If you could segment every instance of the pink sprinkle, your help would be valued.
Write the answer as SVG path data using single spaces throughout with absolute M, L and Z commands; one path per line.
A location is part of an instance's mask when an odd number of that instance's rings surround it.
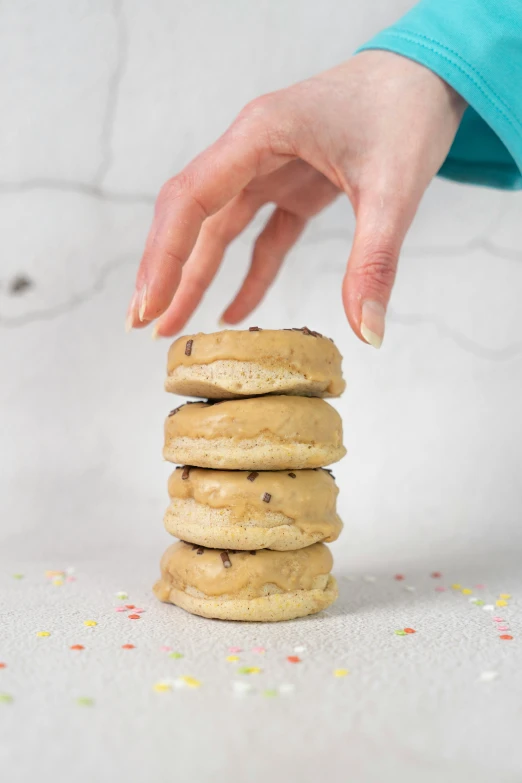
M 125 607 L 123 606 L 119 606 L 115 608 L 116 613 L 117 612 L 125 612 L 127 611 Z
M 485 586 L 482 584 L 478 584 L 473 587 L 476 589 L 484 589 Z
M 497 630 L 502 631 L 506 631 L 510 630 L 509 626 L 503 625 L 497 625 Z
M 76 578 L 72 576 L 68 576 L 66 579 L 66 582 L 71 583 L 76 581 Z
M 172 651 L 172 649 L 171 647 L 166 645 L 162 645 L 160 648 L 160 651 L 164 652 L 168 652 Z
M 140 614 L 146 611 L 145 609 L 141 608 L 136 608 L 132 611 L 134 611 L 134 613 Z
M 229 647 L 229 652 L 232 653 L 238 653 L 242 652 L 242 648 L 234 646 L 233 647 Z
M 254 647 L 253 649 L 252 647 L 252 652 L 262 654 L 266 652 L 265 648 L 263 647 Z
M 438 586 L 434 589 L 438 592 L 442 592 L 446 591 L 446 588 L 442 586 Z
M 502 618 L 498 617 L 494 617 L 492 618 L 494 622 L 504 622 L 504 620 Z

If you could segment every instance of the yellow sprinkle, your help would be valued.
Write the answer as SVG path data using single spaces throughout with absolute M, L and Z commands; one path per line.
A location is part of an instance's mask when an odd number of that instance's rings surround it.
M 340 668 L 342 669 L 335 669 L 334 672 L 334 676 L 339 678 L 347 676 L 349 674 L 349 670 Z
M 227 662 L 236 662 L 240 660 L 239 656 L 235 655 L 228 655 L 226 659 Z
M 500 599 L 503 599 L 508 600 L 512 598 L 511 594 L 503 593 L 499 595 Z
M 183 676 L 179 679 L 190 687 L 191 687 L 195 688 L 200 687 L 201 683 L 200 681 L 190 676 Z
M 171 686 L 167 683 L 163 682 L 157 682 L 153 687 L 156 692 L 165 692 L 171 690 Z
M 262 671 L 261 668 L 257 667 L 250 667 L 244 666 L 246 667 L 242 667 L 237 671 L 241 674 L 248 674 L 246 675 L 256 674 L 260 673 Z
M 462 591 L 461 591 L 463 595 L 470 595 L 472 594 L 472 590 L 470 589 L 464 588 L 466 589 L 462 589 Z
M 50 632 L 44 631 L 40 631 L 35 634 L 39 637 L 48 637 L 51 635 Z
M 500 607 L 504 607 L 508 605 L 508 603 L 506 600 L 502 600 L 500 599 L 496 601 L 496 606 Z
M 97 622 L 93 620 L 86 620 L 85 622 L 84 620 L 84 625 L 90 627 L 97 626 Z
M 457 583 L 451 585 L 452 589 L 459 590 L 461 589 L 461 585 Z

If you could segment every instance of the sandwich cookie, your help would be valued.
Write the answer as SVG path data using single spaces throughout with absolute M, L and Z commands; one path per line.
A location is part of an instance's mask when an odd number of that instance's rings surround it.
M 346 452 L 342 442 L 342 421 L 337 411 L 322 399 L 290 396 L 266 396 L 213 403 L 193 402 L 184 405 L 170 412 L 165 424 L 165 442 L 163 454 L 166 460 L 177 463 L 217 469 L 275 470 L 312 468 L 326 466 L 342 458 Z
M 185 541 L 207 547 L 249 550 L 269 548 L 282 551 L 300 549 L 318 542 L 331 542 L 337 539 L 342 529 L 342 523 L 336 511 L 338 489 L 332 476 L 326 470 L 270 471 L 263 472 L 210 470 L 185 466 L 174 471 L 169 479 L 168 488 L 171 502 L 163 520 L 168 532 Z
M 216 399 L 238 398 L 271 393 L 324 397 L 338 397 L 345 388 L 341 367 L 342 356 L 331 340 L 309 329 L 265 330 L 253 327 L 246 331 L 227 330 L 211 334 L 197 334 L 180 337 L 171 346 L 168 356 L 166 390 L 180 395 Z
M 238 552 L 200 547 L 179 541 L 166 551 L 161 561 L 161 577 L 153 589 L 161 601 L 174 604 L 194 614 L 210 618 L 245 621 L 274 621 L 288 620 L 318 612 L 332 604 L 337 596 L 337 583 L 330 573 L 333 562 L 331 553 L 324 544 L 316 544 L 299 550 L 282 552 L 269 550 Z

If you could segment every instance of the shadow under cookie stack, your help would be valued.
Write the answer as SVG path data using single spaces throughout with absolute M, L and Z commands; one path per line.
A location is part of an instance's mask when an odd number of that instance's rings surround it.
M 336 512 L 337 486 L 327 466 L 344 457 L 341 418 L 335 409 L 321 398 L 339 396 L 345 388 L 341 370 L 342 358 L 333 341 L 309 329 L 265 330 L 253 327 L 247 331 L 228 330 L 212 334 L 199 334 L 178 338 L 169 349 L 166 391 L 206 400 L 189 402 L 170 412 L 165 424 L 164 459 L 184 466 L 174 469 L 168 484 L 170 503 L 164 520 L 167 531 L 181 540 L 169 547 L 161 560 L 161 576 L 154 589 L 158 598 L 203 617 L 243 621 L 281 621 L 316 613 L 330 605 L 337 597 L 337 584 L 331 573 L 333 559 L 325 542 L 335 541 L 343 526 Z

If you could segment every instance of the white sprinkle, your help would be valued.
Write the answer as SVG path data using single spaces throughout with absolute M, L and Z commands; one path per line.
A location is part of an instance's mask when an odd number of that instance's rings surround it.
M 65 573 L 68 575 L 70 575 L 74 574 L 75 570 L 75 568 L 73 567 L 69 567 L 65 569 Z
M 485 671 L 480 674 L 479 680 L 483 682 L 489 682 L 495 679 L 499 676 L 499 673 L 495 671 Z
M 405 588 L 404 589 L 409 592 L 413 592 L 416 591 L 416 587 L 407 585 L 409 586 L 405 586 Z
M 295 686 L 291 683 L 284 683 L 280 685 L 278 689 L 281 694 L 286 694 L 293 693 L 295 689 Z
M 297 653 L 302 653 L 306 651 L 306 647 L 302 645 L 299 645 L 294 647 L 294 651 Z
M 481 608 L 483 608 L 483 610 L 488 612 L 493 611 L 495 607 L 492 605 L 485 605 Z
M 364 577 L 364 581 L 371 583 L 373 583 L 376 581 L 376 577 L 371 575 L 365 575 Z
M 245 681 L 235 681 L 232 683 L 234 692 L 238 695 L 243 695 L 249 692 L 253 689 L 253 686 L 249 683 Z
M 354 575 L 349 575 L 345 576 L 345 578 L 346 580 L 352 582 L 357 581 L 358 577 Z

